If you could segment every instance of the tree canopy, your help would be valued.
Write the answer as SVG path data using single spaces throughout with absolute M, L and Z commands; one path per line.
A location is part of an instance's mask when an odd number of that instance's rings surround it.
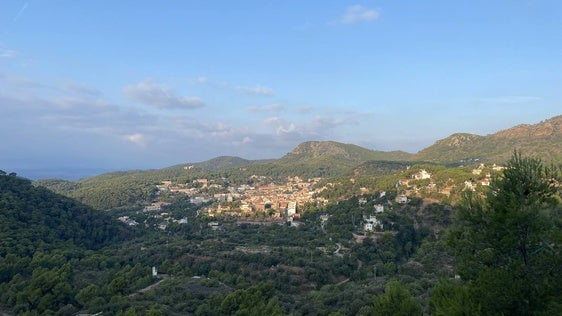
M 449 243 L 455 251 L 457 263 L 457 271 L 463 282 L 459 285 L 465 290 L 435 291 L 434 295 L 449 295 L 450 300 L 434 298 L 434 313 L 438 314 L 463 300 L 473 302 L 473 306 L 484 314 L 496 315 L 500 314 L 525 315 L 541 313 L 558 314 L 562 312 L 559 302 L 562 298 L 562 257 L 560 252 L 562 244 L 559 186 L 558 181 L 560 177 L 557 168 L 545 166 L 540 159 L 524 157 L 517 151 L 508 163 L 503 174 L 493 180 L 485 197 L 469 192 L 459 207 L 456 224 L 449 233 Z M 442 283 L 442 287 L 451 286 Z

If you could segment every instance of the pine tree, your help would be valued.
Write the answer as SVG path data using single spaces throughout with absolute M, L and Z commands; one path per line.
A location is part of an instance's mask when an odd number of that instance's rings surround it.
M 560 251 L 562 247 L 559 186 L 557 180 L 559 176 L 555 168 L 544 166 L 540 159 L 524 157 L 516 152 L 508 163 L 502 175 L 494 179 L 486 196 L 482 197 L 471 192 L 466 195 L 458 210 L 456 225 L 451 230 L 448 237 L 449 243 L 455 251 L 457 263 L 457 271 L 463 282 L 460 286 L 467 290 L 471 301 L 484 314 L 527 315 L 541 313 L 561 313 L 559 302 L 562 298 L 562 256 Z M 441 307 L 436 304 L 434 312 Z M 443 302 L 448 300 L 433 300 Z

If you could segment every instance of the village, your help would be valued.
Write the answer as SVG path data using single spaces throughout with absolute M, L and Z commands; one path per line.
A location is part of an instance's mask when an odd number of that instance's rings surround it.
M 332 202 L 318 194 L 334 184 L 327 183 L 320 187 L 317 185 L 323 178 L 312 178 L 304 180 L 296 176 L 287 178 L 285 183 L 277 183 L 264 176 L 252 175 L 247 184 L 229 185 L 219 184 L 217 180 L 204 178 L 198 178 L 186 183 L 177 183 L 167 180 L 157 185 L 158 195 L 182 194 L 188 196 L 191 203 L 202 206 L 198 211 L 197 216 L 204 216 L 210 218 L 209 226 L 213 229 L 220 229 L 221 221 L 227 218 L 235 219 L 240 223 L 266 224 L 279 223 L 288 223 L 293 226 L 298 226 L 302 208 L 307 204 L 321 206 Z M 500 171 L 504 168 L 495 165 L 487 167 L 481 163 L 471 171 L 471 177 L 463 182 L 456 182 L 451 179 L 435 179 L 429 171 L 423 169 L 413 172 L 409 172 L 409 176 L 400 178 L 395 186 L 396 194 L 392 202 L 396 204 L 407 204 L 411 197 L 423 197 L 428 192 L 437 192 L 448 197 L 454 188 L 474 191 L 478 187 L 490 185 L 492 171 Z M 187 224 L 187 218 L 173 218 L 171 213 L 164 210 L 169 203 L 158 199 L 143 208 L 142 212 L 147 214 L 157 222 L 157 227 L 164 231 L 170 223 Z M 388 205 L 375 204 L 373 208 L 365 213 L 362 222 L 362 230 L 366 232 L 383 231 L 383 226 L 377 215 L 383 213 L 392 204 L 389 200 Z M 140 224 L 128 216 L 120 216 L 119 220 L 131 226 Z M 361 196 L 370 192 L 367 188 L 360 188 Z M 377 195 L 379 199 L 385 196 L 386 191 L 378 191 Z M 326 222 L 330 216 L 321 216 L 322 222 Z M 360 198 L 359 203 L 364 204 L 368 201 L 364 198 Z
M 168 191 L 173 193 L 180 192 L 188 195 L 194 204 L 211 204 L 201 209 L 200 215 L 218 218 L 226 216 L 235 217 L 268 219 L 274 221 L 282 220 L 291 221 L 299 216 L 298 209 L 307 203 L 314 203 L 322 205 L 328 202 L 325 198 L 315 197 L 315 194 L 326 188 L 312 189 L 322 178 L 313 178 L 305 181 L 298 177 L 288 177 L 284 184 L 277 184 L 262 176 L 250 176 L 253 185 L 246 184 L 224 187 L 208 179 L 196 179 L 190 184 L 176 185 L 167 180 L 157 187 L 162 192 Z

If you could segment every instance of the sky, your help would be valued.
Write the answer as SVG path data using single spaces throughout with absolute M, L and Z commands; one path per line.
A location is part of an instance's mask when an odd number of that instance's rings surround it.
M 457 131 L 485 135 L 520 124 L 534 124 L 562 113 L 562 2 L 557 0 L 415 1 L 379 0 L 351 1 L 241 0 L 237 1 L 49 0 L 4 0 L 0 2 L 0 169 L 32 177 L 31 170 L 116 170 L 160 168 L 182 163 L 197 162 L 225 155 L 249 159 L 280 158 L 302 142 L 327 140 L 350 143 L 374 150 L 416 152 Z

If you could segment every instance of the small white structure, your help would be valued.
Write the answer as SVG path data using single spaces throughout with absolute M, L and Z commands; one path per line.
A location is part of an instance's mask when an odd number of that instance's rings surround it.
M 495 171 L 501 171 L 505 169 L 505 167 L 496 165 L 497 164 L 493 164 L 492 169 Z
M 292 201 L 288 203 L 287 212 L 287 216 L 292 216 L 296 214 L 297 210 L 297 203 L 293 201 Z
M 209 222 L 208 225 L 213 230 L 217 230 L 221 227 L 220 226 L 219 222 L 213 221 L 211 222 Z
M 408 199 L 406 195 L 399 195 L 395 198 L 395 202 L 402 204 L 404 204 L 408 202 Z
M 372 215 L 368 217 L 364 217 L 364 218 L 366 222 L 364 226 L 364 230 L 367 231 L 374 231 L 376 227 L 380 227 L 382 229 L 383 226 L 381 222 L 374 216 Z
M 424 168 L 417 173 L 413 174 L 412 177 L 413 178 L 417 180 L 430 179 L 432 174 L 428 173 Z
M 152 268 L 152 277 L 157 277 L 158 271 L 157 273 L 157 269 L 154 265 Z
M 384 206 L 380 204 L 378 204 L 374 206 L 375 210 L 375 213 L 383 213 L 384 211 Z

